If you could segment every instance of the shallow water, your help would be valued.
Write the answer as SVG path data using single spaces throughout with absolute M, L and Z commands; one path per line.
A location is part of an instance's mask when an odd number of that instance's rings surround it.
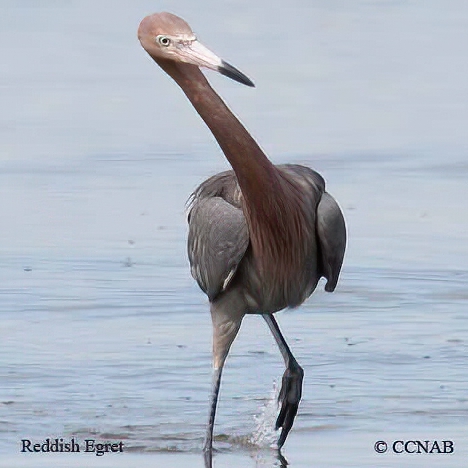
M 200 455 L 210 383 L 211 324 L 206 299 L 190 277 L 185 250 L 186 228 L 184 205 L 192 189 L 206 177 L 227 167 L 213 140 L 180 92 L 142 52 L 134 36 L 139 19 L 156 9 L 168 9 L 187 18 L 203 41 L 254 79 L 258 87 L 250 90 L 209 73 L 210 79 L 276 162 L 297 162 L 313 166 L 325 176 L 329 190 L 341 203 L 348 223 L 349 245 L 339 286 L 332 296 L 319 289 L 303 307 L 278 314 L 278 320 L 306 374 L 300 411 L 283 453 L 292 466 L 460 466 L 468 451 L 468 313 L 468 220 L 466 206 L 468 178 L 467 96 L 468 9 L 464 2 L 408 2 L 386 1 L 334 2 L 254 3 L 205 3 L 206 9 L 184 1 L 179 4 L 146 2 L 6 2 L 1 6 L 0 215 L 0 451 L 4 466 L 75 465 L 85 462 L 101 466 L 203 466 Z M 216 426 L 217 466 L 280 466 L 269 446 L 272 438 L 274 388 L 283 373 L 281 358 L 261 318 L 247 317 L 229 358 L 224 376 Z M 18 448 L 23 437 L 40 441 L 50 437 L 125 441 L 126 452 L 122 457 L 20 456 Z M 399 438 L 455 440 L 454 455 L 374 454 L 374 442 Z

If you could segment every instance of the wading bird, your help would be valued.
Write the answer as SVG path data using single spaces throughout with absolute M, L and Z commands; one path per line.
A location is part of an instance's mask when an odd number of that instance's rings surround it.
M 213 379 L 210 411 L 203 451 L 211 457 L 214 421 L 223 365 L 245 314 L 262 314 L 277 343 L 286 365 L 279 397 L 280 409 L 275 428 L 282 428 L 277 445 L 281 449 L 294 422 L 302 392 L 303 371 L 292 354 L 281 332 L 273 314 L 287 307 L 297 307 L 311 295 L 321 277 L 326 277 L 325 290 L 331 292 L 335 289 L 343 260 L 346 242 L 345 222 L 338 204 L 326 191 L 324 179 L 310 168 L 298 165 L 273 165 L 255 141 L 209 84 L 199 67 L 206 67 L 248 86 L 255 86 L 250 79 L 202 45 L 184 20 L 170 13 L 157 13 L 144 18 L 139 26 L 138 37 L 142 46 L 156 63 L 176 81 L 213 134 L 233 169 L 213 176 L 201 184 L 192 195 L 189 217 L 188 253 L 192 275 L 209 298 L 213 327 Z

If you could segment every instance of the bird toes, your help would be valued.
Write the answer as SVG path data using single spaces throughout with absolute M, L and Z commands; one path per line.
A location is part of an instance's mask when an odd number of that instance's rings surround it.
M 303 369 L 296 363 L 287 368 L 283 374 L 282 385 L 278 399 L 281 407 L 276 423 L 276 429 L 282 428 L 282 430 L 277 444 L 279 449 L 282 447 L 293 425 L 298 409 L 302 394 Z

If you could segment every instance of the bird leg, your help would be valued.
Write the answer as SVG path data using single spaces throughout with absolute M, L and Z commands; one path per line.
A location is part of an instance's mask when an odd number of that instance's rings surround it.
M 210 400 L 210 411 L 203 449 L 205 457 L 205 467 L 211 468 L 213 435 L 214 423 L 223 367 L 230 348 L 240 328 L 243 316 L 243 313 L 234 313 L 232 310 L 228 311 L 229 301 L 218 301 L 211 304 L 211 311 L 213 326 L 213 375 L 212 388 Z
M 213 368 L 213 372 L 212 387 L 210 399 L 210 409 L 209 418 L 205 438 L 203 450 L 205 458 L 205 468 L 211 468 L 212 464 L 212 449 L 213 433 L 215 416 L 217 403 L 221 381 L 222 367 L 220 368 Z
M 277 443 L 279 449 L 281 449 L 293 425 L 294 420 L 297 413 L 302 394 L 302 385 L 304 372 L 302 368 L 297 362 L 290 350 L 280 330 L 277 322 L 272 314 L 262 314 L 270 329 L 276 341 L 285 362 L 286 368 L 282 378 L 282 384 L 278 399 L 281 406 L 280 412 L 275 425 L 276 429 L 282 428 L 281 434 Z

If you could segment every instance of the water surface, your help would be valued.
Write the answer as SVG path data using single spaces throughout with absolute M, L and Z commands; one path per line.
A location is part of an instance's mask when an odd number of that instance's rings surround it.
M 349 245 L 339 286 L 333 296 L 320 289 L 303 307 L 280 314 L 278 320 L 306 374 L 301 410 L 283 453 L 293 468 L 315 466 L 459 466 L 467 456 L 468 258 L 468 222 L 466 206 L 468 179 L 467 97 L 468 9 L 464 2 L 338 1 L 298 1 L 286 4 L 279 2 L 193 3 L 151 2 L 3 2 L 1 10 L 0 85 L 2 101 L 0 115 L 0 452 L 6 466 L 78 466 L 84 463 L 99 466 L 203 466 L 200 455 L 210 383 L 211 324 L 206 299 L 190 277 L 185 250 L 185 200 L 200 181 L 228 166 L 208 131 L 177 88 L 140 49 L 135 28 L 143 16 L 158 9 L 174 11 L 190 22 L 202 41 L 249 75 L 258 85 L 253 90 L 207 72 L 210 79 L 275 162 L 298 162 L 312 166 L 325 176 L 329 190 L 341 203 L 348 223 Z M 216 426 L 217 466 L 279 466 L 271 449 L 274 389 L 283 371 L 281 358 L 261 318 L 247 317 L 226 366 Z M 122 457 L 19 456 L 21 438 L 72 437 L 123 440 L 127 451 Z M 400 438 L 455 440 L 456 452 L 452 455 L 375 455 L 373 442 Z

